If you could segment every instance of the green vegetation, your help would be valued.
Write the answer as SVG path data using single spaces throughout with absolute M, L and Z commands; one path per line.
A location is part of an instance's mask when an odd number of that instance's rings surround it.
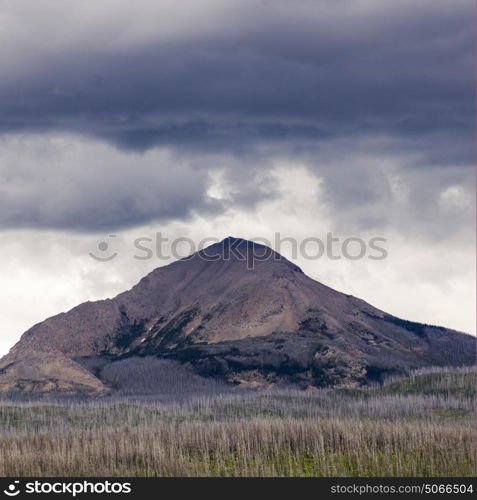
M 181 398 L 155 397 L 108 399 L 91 402 L 1 402 L 0 407 L 1 445 L 0 476 L 339 476 L 472 476 L 476 474 L 475 421 L 474 415 L 475 375 L 471 370 L 435 370 L 416 373 L 410 377 L 389 381 L 380 387 L 308 391 L 285 390 L 259 391 L 230 390 L 206 392 Z
M 458 396 L 471 398 L 475 397 L 476 386 L 475 381 L 475 373 L 462 371 L 458 372 L 442 371 L 418 373 L 408 378 L 387 384 L 383 389 L 384 392 L 396 394 L 422 394 L 427 395 Z

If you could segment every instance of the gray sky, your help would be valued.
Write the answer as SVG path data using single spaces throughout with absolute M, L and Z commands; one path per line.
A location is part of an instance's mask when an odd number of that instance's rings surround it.
M 131 286 L 140 276 L 164 261 L 137 261 L 131 257 L 131 240 L 160 231 L 170 238 L 184 236 L 194 238 L 234 236 L 272 238 L 275 232 L 302 240 L 332 232 L 337 236 L 386 237 L 389 256 L 383 261 L 306 260 L 299 263 L 310 276 L 402 317 L 474 332 L 474 324 L 474 168 L 474 4 L 466 0 L 433 0 L 389 2 L 378 0 L 229 0 L 121 1 L 0 0 L 0 255 L 2 259 L 0 303 L 0 353 L 5 351 L 30 324 L 84 301 L 109 296 Z M 87 253 L 113 232 L 120 256 L 107 264 L 96 263 Z

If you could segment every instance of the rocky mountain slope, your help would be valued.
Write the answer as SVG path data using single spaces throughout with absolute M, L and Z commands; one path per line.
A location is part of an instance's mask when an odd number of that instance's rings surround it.
M 402 320 L 379 310 L 359 299 L 336 291 L 308 277 L 296 266 L 267 247 L 236 238 L 229 238 L 187 258 L 154 270 L 130 290 L 111 299 L 85 303 L 32 327 L 0 362 L 0 391 L 42 392 L 55 391 L 66 393 L 103 394 L 111 389 L 101 381 L 101 367 L 116 361 L 146 356 L 166 358 L 185 364 L 199 374 L 245 385 L 263 385 L 293 383 L 303 386 L 356 385 L 380 379 L 385 374 L 403 372 L 413 368 L 431 365 L 467 365 L 475 363 L 475 338 L 449 329 Z

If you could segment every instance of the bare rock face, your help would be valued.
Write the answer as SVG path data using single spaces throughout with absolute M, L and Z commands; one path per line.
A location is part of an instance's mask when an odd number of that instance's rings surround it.
M 3 363 L 0 372 L 0 392 L 7 392 L 11 394 L 19 393 L 32 395 L 40 393 L 53 392 L 68 395 L 97 395 L 106 394 L 108 390 L 101 381 L 85 369 L 59 351 L 47 353 L 36 353 L 24 359 L 13 360 L 9 358 L 7 364 Z
M 463 365 L 475 363 L 475 338 L 452 330 L 406 321 L 387 314 L 356 298 L 336 291 L 308 277 L 296 266 L 269 248 L 242 239 L 228 238 L 187 258 L 153 271 L 130 290 L 112 299 L 84 303 L 68 312 L 52 317 L 30 329 L 0 362 L 0 391 L 56 391 L 69 393 L 102 394 L 108 390 L 98 377 L 80 365 L 87 359 L 114 360 L 137 356 L 156 356 L 181 362 L 203 375 L 253 387 L 292 383 L 307 387 L 363 384 L 389 374 L 429 365 Z

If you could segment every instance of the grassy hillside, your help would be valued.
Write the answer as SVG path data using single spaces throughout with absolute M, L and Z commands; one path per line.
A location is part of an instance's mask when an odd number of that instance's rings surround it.
M 63 475 L 154 476 L 467 476 L 476 475 L 474 402 L 475 398 L 475 374 L 470 370 L 434 370 L 387 382 L 383 386 L 366 389 L 344 389 L 309 391 L 277 390 L 263 392 L 225 389 L 213 385 L 211 390 L 194 380 L 193 385 L 203 389 L 182 398 L 172 398 L 165 386 L 163 393 L 135 398 L 122 396 L 94 402 L 33 402 L 13 403 L 6 401 L 0 404 L 1 447 L 0 476 L 30 475 L 47 476 Z
M 417 372 L 411 376 L 403 379 L 387 383 L 383 388 L 383 392 L 391 394 L 417 394 L 443 396 L 468 397 L 475 398 L 476 386 L 475 372 L 469 370 L 449 371 L 432 370 L 428 371 Z

